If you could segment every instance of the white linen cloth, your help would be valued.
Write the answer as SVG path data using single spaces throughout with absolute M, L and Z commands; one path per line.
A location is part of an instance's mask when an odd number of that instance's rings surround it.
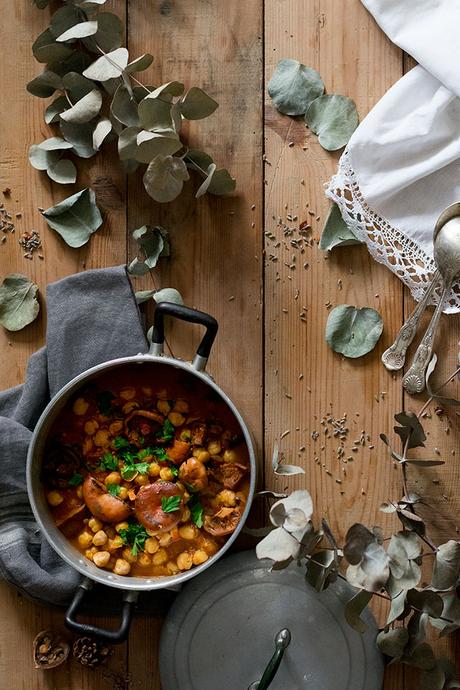
M 332 179 L 325 193 L 340 206 L 344 218 L 357 237 L 366 243 L 372 256 L 392 270 L 410 289 L 415 299 L 420 300 L 434 270 L 432 235 L 437 218 L 443 209 L 460 199 L 460 0 L 361 0 L 391 40 L 416 59 L 419 64 L 398 81 L 384 96 L 362 122 L 351 138 L 341 158 L 337 173 Z M 455 284 L 445 312 L 460 312 L 460 284 Z

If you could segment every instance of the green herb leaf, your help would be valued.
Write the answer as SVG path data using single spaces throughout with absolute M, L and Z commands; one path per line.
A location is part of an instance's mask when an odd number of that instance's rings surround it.
M 362 590 L 356 594 L 350 600 L 346 602 L 344 611 L 347 622 L 353 629 L 362 634 L 366 632 L 368 626 L 360 616 L 372 598 L 373 593 Z
M 109 451 L 102 456 L 100 468 L 106 471 L 114 471 L 118 470 L 118 459 L 112 455 Z
M 70 96 L 72 100 L 78 101 L 90 93 L 97 88 L 94 82 L 86 78 L 79 73 L 74 71 L 68 71 L 62 78 L 63 87 Z
M 408 441 L 408 449 L 419 447 L 424 447 L 424 441 L 426 440 L 426 436 L 422 424 L 413 412 L 407 412 L 403 411 L 393 416 L 400 426 L 395 426 L 394 429 L 395 433 L 399 436 L 403 445 L 405 445 Z
M 84 46 L 93 52 L 100 54 L 100 48 L 104 53 L 108 54 L 121 46 L 123 34 L 124 34 L 123 25 L 119 17 L 111 12 L 103 12 L 98 14 L 97 20 L 98 22 L 98 31 L 93 36 L 83 39 Z
M 116 449 L 126 449 L 130 447 L 130 442 L 126 439 L 120 436 L 118 436 L 114 438 L 113 444 Z
M 317 134 L 320 145 L 325 149 L 329 151 L 334 151 L 339 149 L 346 145 L 359 122 L 359 118 L 354 101 L 348 97 L 337 95 L 322 95 L 311 103 L 305 115 L 305 121 L 313 133 Z
M 120 486 L 117 484 L 108 484 L 107 486 L 107 490 L 109 494 L 116 497 L 119 495 L 120 491 Z
M 143 178 L 144 186 L 148 194 L 156 201 L 163 203 L 170 202 L 178 196 L 182 190 L 184 181 L 189 180 L 189 175 L 185 164 L 182 159 L 168 155 L 157 155 L 149 164 Z
M 26 277 L 20 274 L 8 274 L 0 287 L 0 324 L 9 331 L 19 331 L 35 320 L 39 312 L 39 303 L 37 299 L 38 287 Z
M 334 308 L 329 315 L 326 327 L 326 341 L 333 350 L 350 358 L 358 358 L 368 353 L 374 348 L 380 337 L 383 330 L 383 322 L 381 316 L 375 309 L 368 307 L 359 309 L 353 306 L 341 305 Z
M 184 303 L 183 299 L 179 291 L 174 288 L 163 288 L 163 289 L 155 291 L 153 295 L 154 300 L 158 303 L 165 301 L 166 302 L 171 302 L 177 304 L 183 305 Z
M 339 206 L 334 203 L 330 210 L 323 229 L 320 241 L 320 248 L 324 251 L 329 251 L 338 246 L 358 245 L 362 242 L 357 239 L 343 218 Z
M 28 83 L 26 87 L 28 92 L 40 98 L 49 98 L 57 90 L 62 89 L 62 81 L 60 76 L 50 70 L 46 70 Z
M 192 87 L 183 97 L 180 102 L 180 112 L 187 120 L 196 120 L 205 118 L 211 115 L 218 107 L 218 103 L 204 92 L 203 90 L 197 87 Z
M 170 462 L 169 458 L 164 448 L 152 448 L 154 449 L 149 449 L 153 455 L 157 458 L 158 461 L 163 462 Z
M 59 96 L 46 108 L 45 113 L 44 119 L 46 124 L 51 124 L 59 121 L 59 116 L 62 111 L 66 108 L 68 104 L 65 96 Z
M 163 496 L 161 500 L 163 512 L 168 513 L 177 511 L 180 509 L 181 501 L 181 495 L 166 497 Z
M 97 152 L 106 138 L 110 133 L 112 129 L 112 124 L 108 118 L 102 118 L 97 124 L 93 132 L 93 147 Z
M 110 79 L 116 78 L 121 76 L 123 71 L 127 65 L 129 56 L 127 48 L 121 47 L 100 57 L 87 68 L 82 74 L 89 79 L 97 81 L 104 82 Z
M 83 480 L 83 476 L 79 473 L 74 473 L 70 479 L 68 480 L 68 484 L 71 486 L 78 486 L 82 484 Z
M 56 38 L 56 42 L 61 42 L 74 41 L 78 39 L 93 35 L 97 32 L 98 26 L 97 21 L 89 20 L 91 21 L 84 21 L 77 24 L 68 29 Z
M 112 392 L 107 390 L 102 392 L 98 394 L 97 401 L 99 411 L 102 415 L 106 416 L 110 416 L 113 410 L 112 402 L 115 398 L 115 396 Z
M 145 528 L 139 523 L 131 522 L 126 529 L 120 530 L 119 534 L 125 544 L 131 545 L 132 554 L 137 555 L 139 549 L 143 549 L 145 542 L 148 537 L 148 534 Z
M 32 49 L 35 59 L 41 63 L 52 63 L 56 61 L 64 60 L 72 54 L 72 48 L 65 44 L 56 42 L 55 38 L 49 29 L 47 29 L 39 35 L 33 44 Z
M 143 71 L 151 65 L 153 61 L 153 57 L 150 53 L 145 53 L 128 64 L 125 70 L 126 73 L 129 74 L 136 72 Z
M 145 474 L 148 472 L 149 468 L 149 463 L 147 462 L 142 462 L 138 463 L 135 463 L 134 466 L 137 471 L 141 474 Z
M 171 422 L 167 418 L 164 423 L 161 431 L 156 435 L 160 438 L 165 442 L 169 442 L 174 438 L 175 434 L 175 429 Z
M 203 507 L 201 503 L 198 498 L 193 494 L 188 504 L 190 509 L 192 522 L 200 529 L 203 525 Z
M 94 89 L 78 101 L 70 108 L 62 112 L 60 116 L 62 120 L 76 124 L 83 124 L 88 122 L 94 118 L 100 111 L 102 104 L 102 94 L 98 89 Z
M 77 171 L 73 162 L 66 159 L 61 159 L 47 169 L 48 176 L 55 182 L 59 184 L 70 184 L 75 183 L 77 176 Z
M 87 188 L 65 199 L 56 205 L 42 212 L 49 226 L 61 235 L 65 242 L 70 246 L 76 248 L 80 247 L 87 243 L 90 237 L 102 224 L 102 217 L 96 204 L 94 191 Z
M 81 158 L 89 158 L 95 155 L 96 151 L 93 146 L 93 133 L 95 128 L 94 123 L 77 124 L 61 120 L 60 125 L 61 133 L 66 140 L 72 144 L 74 153 Z
M 302 115 L 306 112 L 311 103 L 324 93 L 324 85 L 318 72 L 313 69 L 302 64 L 298 60 L 288 59 L 283 59 L 277 65 L 268 85 L 268 91 L 276 108 L 282 113 L 293 116 Z
M 176 132 L 171 129 L 161 129 L 163 130 L 153 131 L 142 130 L 137 134 L 136 141 L 136 149 L 134 153 L 134 159 L 142 163 L 149 164 L 154 161 L 156 157 L 169 158 L 183 147 L 183 145 Z M 167 164 L 163 165 L 164 174 L 171 175 L 178 177 L 184 169 L 187 176 L 182 179 L 188 179 L 188 175 L 185 164 L 181 158 L 173 157 L 172 163 L 168 160 Z
M 139 127 L 138 103 L 145 97 L 145 90 L 141 87 L 134 87 L 131 92 L 127 89 L 126 85 L 123 83 L 118 86 L 111 103 L 111 115 L 119 122 L 129 127 Z
M 139 244 L 140 251 L 143 255 L 142 259 L 136 258 L 132 261 L 128 268 L 129 272 L 134 275 L 143 275 L 156 266 L 158 259 L 162 256 L 169 256 L 170 252 L 169 237 L 168 231 L 164 228 L 160 226 L 151 227 L 144 225 L 134 231 L 132 236 Z

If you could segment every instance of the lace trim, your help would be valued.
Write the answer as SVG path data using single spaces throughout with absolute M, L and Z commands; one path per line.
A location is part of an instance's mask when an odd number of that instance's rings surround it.
M 375 260 L 383 264 L 398 276 L 410 290 L 416 302 L 421 300 L 435 270 L 434 260 L 423 251 L 416 243 L 390 224 L 369 207 L 363 196 L 355 173 L 351 166 L 347 149 L 339 161 L 338 170 L 327 186 L 326 195 L 338 204 L 345 221 L 355 235 L 366 244 L 370 253 Z M 453 313 L 460 311 L 460 282 L 456 282 L 453 288 L 444 312 Z M 438 289 L 431 304 L 435 304 L 439 300 L 440 293 Z

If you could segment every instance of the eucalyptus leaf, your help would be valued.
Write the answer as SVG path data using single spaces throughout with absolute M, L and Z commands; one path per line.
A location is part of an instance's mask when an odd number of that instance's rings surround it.
M 93 140 L 94 124 L 88 123 L 78 124 L 61 120 L 60 125 L 61 133 L 66 140 L 72 144 L 74 153 L 82 158 L 91 158 L 96 152 L 93 146 Z
M 134 158 L 140 162 L 148 164 L 154 160 L 158 156 L 165 157 L 170 157 L 182 148 L 182 143 L 179 138 L 174 132 L 170 131 L 167 134 L 163 133 L 141 130 L 136 137 L 136 148 L 134 154 Z M 188 179 L 189 177 L 185 164 L 181 159 L 175 158 L 173 167 L 177 170 L 185 170 L 186 176 L 182 179 Z
M 366 548 L 360 563 L 355 565 L 349 565 L 346 572 L 346 577 L 349 583 L 358 588 L 374 592 L 378 592 L 387 582 L 390 574 L 389 565 L 389 557 L 381 545 L 376 542 L 372 542 Z
M 182 95 L 184 91 L 184 84 L 180 82 L 176 81 L 173 81 L 162 84 L 151 92 L 151 97 L 156 98 L 160 96 L 164 99 L 172 101 L 173 97 L 178 97 Z
M 173 123 L 171 111 L 172 105 L 169 101 L 159 97 L 154 97 L 152 93 L 142 99 L 138 107 L 138 113 L 140 125 L 146 130 L 153 131 L 160 128 L 168 128 L 173 129 Z
M 83 39 L 84 45 L 93 52 L 100 53 L 100 48 L 106 53 L 113 51 L 121 46 L 123 35 L 123 25 L 118 16 L 110 12 L 103 12 L 98 14 L 97 20 L 98 22 L 98 30 L 94 36 Z
M 405 653 L 401 660 L 408 665 L 424 670 L 429 670 L 433 668 L 436 662 L 433 651 L 430 645 L 426 643 L 420 643 L 408 657 Z
M 45 113 L 44 119 L 46 124 L 50 124 L 58 122 L 60 119 L 59 114 L 65 110 L 68 105 L 67 99 L 63 96 L 59 96 L 46 108 Z
M 81 15 L 78 10 L 70 3 L 58 9 L 52 14 L 49 28 L 52 35 L 56 38 L 63 34 L 66 31 L 76 25 L 81 21 Z
M 434 460 L 412 459 L 407 459 L 404 461 L 408 464 L 411 464 L 415 466 L 427 467 L 431 467 L 443 465 L 445 464 L 445 461 L 432 459 Z
M 149 164 L 143 178 L 144 186 L 148 194 L 156 201 L 162 203 L 171 201 L 179 195 L 182 189 L 184 181 L 189 180 L 189 175 L 185 164 L 183 160 L 179 158 L 170 156 L 157 155 Z
M 70 246 L 76 248 L 80 247 L 87 243 L 90 237 L 102 224 L 102 218 L 96 203 L 94 190 L 87 188 L 67 198 L 56 205 L 42 212 L 49 226 L 61 235 L 65 242 Z
M 416 514 L 408 510 L 404 509 L 398 508 L 397 513 L 398 517 L 406 529 L 413 531 L 422 536 L 425 534 L 425 526 L 424 522 L 422 518 Z
M 305 114 L 310 104 L 324 93 L 324 85 L 319 74 L 313 69 L 304 65 L 297 60 L 289 59 L 279 61 L 268 84 L 268 92 L 273 101 L 275 107 L 284 114 L 294 116 Z
M 453 632 L 460 628 L 460 600 L 454 591 L 453 593 L 448 593 L 443 595 L 443 607 L 442 618 L 431 618 L 430 621 L 432 626 L 440 630 L 440 637 Z
M 355 236 L 343 218 L 339 206 L 334 203 L 331 207 L 323 229 L 319 245 L 322 250 L 329 251 L 336 247 L 341 246 L 358 245 L 363 243 Z
M 129 56 L 127 48 L 121 47 L 100 57 L 87 68 L 82 74 L 89 79 L 90 79 L 102 82 L 121 76 L 123 71 L 127 65 Z
M 19 331 L 35 320 L 39 312 L 39 304 L 37 299 L 38 287 L 26 277 L 20 274 L 12 274 L 6 276 L 0 288 L 0 324 L 9 331 Z
M 402 627 L 398 627 L 390 630 L 380 632 L 377 637 L 377 645 L 382 653 L 394 659 L 398 659 L 403 655 L 405 647 L 409 641 L 409 634 L 406 628 Z
M 427 439 L 420 421 L 414 413 L 409 411 L 405 411 L 399 413 L 394 416 L 395 420 L 401 425 L 394 427 L 394 431 L 400 438 L 403 445 L 407 444 L 408 449 L 419 447 L 424 447 L 424 441 Z
M 96 88 L 96 86 L 94 82 L 86 78 L 77 72 L 70 71 L 62 77 L 62 82 L 63 86 L 73 100 L 78 101 Z
M 211 115 L 218 107 L 218 103 L 208 95 L 201 89 L 197 87 L 192 87 L 183 97 L 180 102 L 180 111 L 183 117 L 189 120 L 196 120 L 205 118 Z
M 43 171 L 47 170 L 51 166 L 55 164 L 59 158 L 59 153 L 55 151 L 47 151 L 43 149 L 38 145 L 31 145 L 29 148 L 29 160 L 31 164 L 35 169 Z
M 460 544 L 458 541 L 451 540 L 439 546 L 437 551 L 433 568 L 432 585 L 435 589 L 446 590 L 456 587 L 460 573 Z
M 334 578 L 338 567 L 338 564 L 333 551 L 327 550 L 321 550 L 316 552 L 312 558 L 307 559 L 305 575 L 306 581 L 318 592 L 323 591 Z
M 206 171 L 213 162 L 213 159 L 209 155 L 204 152 L 194 149 L 189 149 L 185 157 L 185 162 L 189 168 L 206 175 Z
M 204 195 L 208 189 L 212 181 L 213 176 L 217 169 L 216 163 L 211 163 L 208 168 L 206 172 L 206 178 L 200 186 L 195 195 L 196 199 Z
M 38 145 L 39 148 L 45 151 L 62 150 L 68 149 L 72 148 L 72 144 L 71 144 L 64 139 L 60 137 L 52 137 L 45 140 Z
M 76 124 L 83 124 L 88 122 L 98 114 L 102 105 L 102 95 L 98 89 L 95 89 L 89 93 L 78 101 L 74 106 L 64 111 L 60 115 L 62 120 Z
M 125 73 L 129 74 L 145 70 L 153 63 L 153 57 L 150 53 L 146 53 L 137 58 L 131 62 L 126 66 Z
M 52 62 L 47 65 L 47 69 L 52 71 L 62 77 L 66 75 L 67 73 L 72 72 L 80 74 L 92 61 L 90 56 L 86 53 L 72 46 L 72 52 L 65 59 Z
M 33 44 L 32 49 L 35 59 L 41 63 L 50 63 L 63 60 L 72 54 L 72 48 L 62 43 L 57 43 L 49 28 L 39 35 Z
M 48 176 L 55 182 L 61 184 L 71 184 L 76 182 L 77 174 L 76 168 L 73 162 L 67 159 L 61 159 L 47 169 Z
M 133 126 L 139 127 L 138 103 L 142 100 L 143 96 L 141 87 L 135 87 L 132 91 L 132 96 L 124 83 L 123 83 L 118 86 L 111 103 L 111 114 L 121 123 L 128 127 Z
M 112 129 L 112 125 L 111 121 L 107 118 L 102 118 L 97 124 L 93 132 L 93 147 L 97 152 L 106 138 L 110 133 Z
M 372 593 L 362 590 L 355 595 L 352 599 L 346 602 L 344 611 L 346 620 L 351 627 L 361 634 L 365 633 L 368 627 L 361 617 L 362 613 L 372 598 Z
M 42 98 L 49 98 L 57 90 L 62 89 L 62 80 L 60 76 L 53 72 L 45 69 L 42 73 L 29 82 L 26 87 L 27 91 L 33 95 Z
M 158 226 L 156 227 L 143 226 L 133 231 L 133 238 L 138 242 L 140 250 L 143 256 L 142 259 L 136 258 L 132 261 L 128 268 L 129 272 L 134 275 L 143 275 L 156 266 L 160 256 L 169 256 L 169 248 L 168 233 L 166 229 Z
M 210 183 L 207 190 L 210 194 L 217 195 L 223 195 L 228 194 L 234 191 L 236 187 L 236 180 L 232 178 L 228 170 L 224 169 L 218 169 L 213 175 Z
M 153 297 L 156 291 L 157 290 L 145 290 L 143 291 L 139 291 L 135 292 L 135 296 L 137 304 L 139 304 L 139 305 L 148 301 Z
M 89 20 L 91 21 L 84 21 L 74 25 L 65 31 L 60 35 L 56 39 L 57 42 L 63 42 L 72 41 L 89 36 L 96 34 L 98 27 L 97 21 Z
M 295 558 L 299 549 L 299 544 L 295 538 L 280 526 L 272 531 L 256 545 L 256 554 L 259 559 L 268 558 L 277 562 L 285 560 L 289 558 Z
M 397 619 L 404 613 L 406 606 L 406 592 L 403 590 L 391 598 L 391 602 L 390 609 L 388 614 L 387 623 L 388 625 L 392 623 Z
M 359 308 L 347 305 L 339 305 L 330 312 L 326 327 L 326 341 L 333 350 L 350 358 L 358 358 L 368 353 L 374 348 L 382 333 L 383 323 L 381 316 L 375 309 L 369 307 Z
M 427 670 L 423 671 L 420 680 L 420 690 L 443 690 L 445 686 L 445 675 L 443 670 L 437 663 L 434 668 Z
M 439 395 L 432 389 L 430 380 L 431 376 L 435 369 L 437 361 L 437 355 L 433 354 L 432 358 L 427 368 L 426 375 L 426 386 L 429 396 L 438 402 L 443 405 L 452 406 L 456 406 L 460 405 L 460 400 L 453 398 L 445 396 Z
M 135 157 L 137 149 L 137 137 L 140 131 L 141 131 L 139 127 L 132 126 L 124 129 L 119 136 L 118 143 L 118 151 L 121 161 L 132 159 Z
M 355 129 L 358 125 L 359 119 L 354 101 L 348 97 L 336 95 L 322 95 L 311 103 L 306 113 L 305 118 L 306 123 L 313 132 L 318 135 L 318 141 L 323 148 L 329 151 L 337 150 L 346 145 Z
M 277 525 L 276 516 L 282 508 L 285 516 L 289 514 L 290 511 L 297 509 L 303 512 L 308 522 L 311 518 L 313 513 L 313 504 L 312 499 L 308 491 L 304 490 L 294 490 L 288 497 L 280 499 L 273 504 L 270 510 L 270 519 L 273 525 Z
M 305 474 L 305 470 L 302 467 L 288 464 L 282 464 L 278 466 L 277 470 L 275 470 L 275 474 L 282 476 L 292 475 Z
M 407 595 L 407 600 L 410 605 L 419 611 L 426 613 L 431 617 L 438 618 L 442 615 L 443 609 L 443 600 L 439 595 L 432 591 L 428 590 L 420 591 L 412 588 Z
M 184 304 L 183 299 L 180 293 L 177 289 L 173 288 L 163 288 L 154 292 L 153 298 L 157 303 L 164 302 L 169 302 L 177 304 L 182 305 Z

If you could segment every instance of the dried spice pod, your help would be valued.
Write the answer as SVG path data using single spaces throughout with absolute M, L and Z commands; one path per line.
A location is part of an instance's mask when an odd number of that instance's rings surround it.
M 73 656 L 81 665 L 93 668 L 102 664 L 113 654 L 113 648 L 110 646 L 93 638 L 85 636 L 77 639 L 73 644 Z
M 33 643 L 34 663 L 36 669 L 50 669 L 58 666 L 66 660 L 69 654 L 70 646 L 66 639 L 59 632 L 47 630 L 39 633 L 35 638 Z

